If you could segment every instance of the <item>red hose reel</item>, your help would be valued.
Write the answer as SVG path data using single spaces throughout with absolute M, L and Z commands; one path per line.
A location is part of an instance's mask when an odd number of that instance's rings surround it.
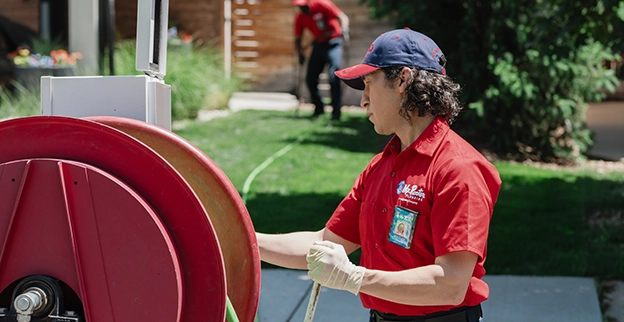
M 52 116 L 34 116 L 0 122 L 0 317 L 11 319 L 28 315 L 32 320 L 108 322 L 113 321 L 225 321 L 226 296 L 230 299 L 240 321 L 250 322 L 254 320 L 260 293 L 260 261 L 253 227 L 240 197 L 226 176 L 205 154 L 177 135 L 148 123 L 118 117 L 94 117 L 87 119 Z

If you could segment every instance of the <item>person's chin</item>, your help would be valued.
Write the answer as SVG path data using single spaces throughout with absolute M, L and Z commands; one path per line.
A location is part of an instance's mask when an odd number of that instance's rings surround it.
M 383 129 L 378 126 L 377 125 L 373 123 L 374 125 L 374 129 L 377 134 L 382 135 L 386 135 L 385 131 L 383 131 Z

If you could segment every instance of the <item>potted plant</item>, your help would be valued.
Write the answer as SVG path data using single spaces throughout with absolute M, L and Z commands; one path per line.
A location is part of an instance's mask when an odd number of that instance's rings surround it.
M 81 53 L 77 52 L 70 53 L 63 48 L 57 47 L 57 49 L 45 50 L 43 44 L 34 42 L 39 46 L 33 45 L 33 50 L 28 46 L 20 46 L 13 52 L 9 56 L 14 65 L 14 72 L 13 76 L 14 80 L 26 88 L 35 89 L 39 88 L 40 78 L 43 76 L 70 76 L 75 75 L 76 64 L 82 57 Z M 36 50 L 37 47 L 41 47 L 41 51 Z

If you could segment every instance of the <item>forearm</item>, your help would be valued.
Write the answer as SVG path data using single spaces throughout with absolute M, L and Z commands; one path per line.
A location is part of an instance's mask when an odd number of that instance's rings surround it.
M 272 264 L 287 268 L 300 269 L 306 269 L 307 265 L 306 256 L 310 248 L 314 242 L 322 240 L 323 234 L 323 230 L 315 232 L 298 232 L 283 234 L 270 234 L 256 233 L 258 243 L 260 252 L 261 260 Z
M 445 275 L 444 269 L 438 265 L 430 265 L 426 266 L 397 272 L 392 272 L 366 269 L 360 290 L 360 292 L 393 302 L 409 305 L 427 306 L 444 305 L 458 305 L 463 301 L 469 284 Z
M 434 264 L 402 271 L 393 272 L 374 270 L 366 270 L 361 286 L 360 291 L 367 294 L 394 302 L 410 305 L 458 305 L 464 300 L 478 257 L 475 253 L 464 251 L 447 254 L 437 257 Z

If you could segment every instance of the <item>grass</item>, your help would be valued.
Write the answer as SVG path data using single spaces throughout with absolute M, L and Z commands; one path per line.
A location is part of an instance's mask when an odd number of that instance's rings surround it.
M 330 129 L 326 128 L 327 121 L 295 118 L 292 112 L 250 111 L 237 113 L 205 123 L 193 122 L 176 132 L 206 153 L 226 174 L 241 193 L 245 181 L 254 168 L 285 146 L 293 144 L 292 149 L 275 160 L 253 180 L 246 203 L 255 228 L 259 232 L 280 233 L 301 230 L 316 230 L 321 228 L 374 154 L 381 150 L 389 138 L 377 135 L 365 115 L 358 113 L 344 113 L 344 122 Z M 506 162 L 495 162 L 504 183 L 491 222 L 486 268 L 489 274 L 588 276 L 604 279 L 624 277 L 624 174 L 615 172 L 600 174 L 585 170 L 560 170 L 536 168 L 531 166 Z M 359 255 L 352 256 L 355 261 Z
M 245 181 L 253 169 L 275 153 L 289 144 L 297 142 L 289 152 L 278 158 L 255 178 L 251 185 L 247 201 L 255 227 L 263 232 L 284 232 L 304 229 L 309 230 L 322 228 L 331 213 L 349 190 L 356 177 L 363 169 L 372 155 L 382 147 L 388 139 L 367 131 L 371 124 L 359 115 L 346 114 L 342 125 L 329 130 L 322 120 L 312 121 L 302 118 L 295 118 L 292 112 L 275 112 L 241 111 L 229 117 L 213 120 L 207 123 L 194 123 L 177 132 L 206 153 L 228 176 L 240 193 Z
M 40 95 L 33 90 L 26 88 L 18 83 L 14 83 L 15 87 L 13 91 L 3 87 L 0 87 L 0 120 L 20 116 L 40 115 Z
M 623 173 L 597 174 L 585 171 L 554 170 L 538 169 L 521 165 L 514 165 L 507 163 L 496 163 L 504 183 L 502 188 L 492 221 L 489 246 L 488 268 L 490 272 L 498 274 L 593 276 L 604 278 L 624 278 L 624 227 L 621 214 L 624 209 L 624 177 Z

